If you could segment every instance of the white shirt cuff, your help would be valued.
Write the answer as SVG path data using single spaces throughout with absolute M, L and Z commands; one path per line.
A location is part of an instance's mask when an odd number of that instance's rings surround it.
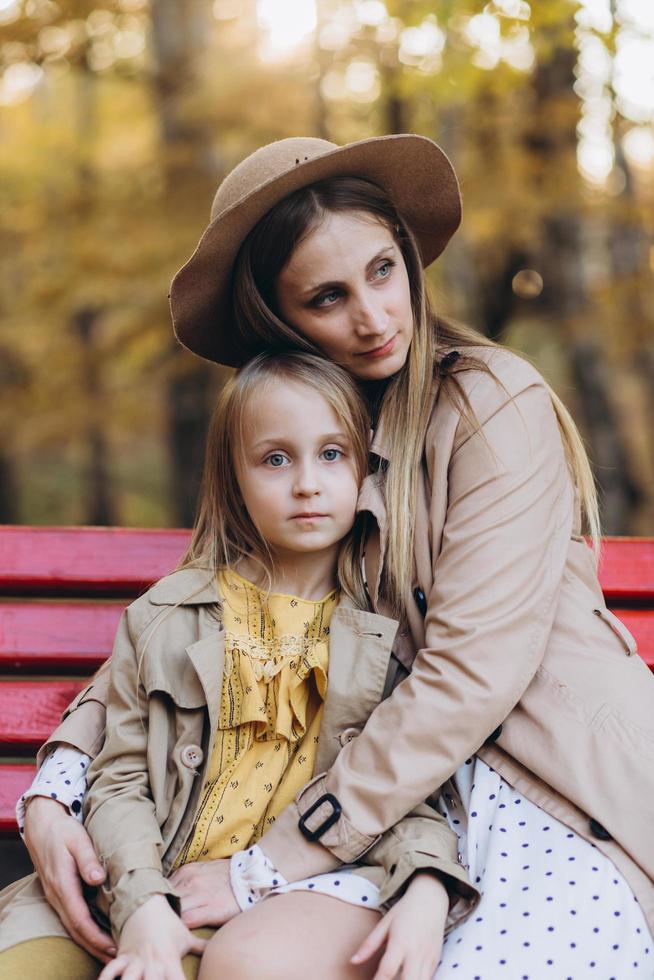
M 274 888 L 286 885 L 287 881 L 275 868 L 259 846 L 256 844 L 246 850 L 236 852 L 230 859 L 230 880 L 233 892 L 241 911 L 250 908 L 262 899 Z
M 24 834 L 24 823 L 27 800 L 35 796 L 43 796 L 52 798 L 66 806 L 72 816 L 82 822 L 82 808 L 87 785 L 86 775 L 91 761 L 90 757 L 67 743 L 58 743 L 48 755 L 37 772 L 31 786 L 18 800 L 16 806 L 16 817 L 20 835 Z

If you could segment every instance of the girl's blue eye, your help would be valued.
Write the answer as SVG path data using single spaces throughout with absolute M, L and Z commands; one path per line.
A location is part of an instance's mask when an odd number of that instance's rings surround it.
M 376 273 L 377 277 L 383 279 L 388 278 L 388 277 L 394 264 L 390 259 L 385 261 L 377 268 Z
M 322 454 L 324 459 L 328 462 L 335 461 L 343 456 L 343 452 L 335 448 L 330 448 L 325 450 L 324 450 Z
M 283 454 L 279 453 L 273 453 L 268 456 L 265 460 L 266 463 L 271 466 L 277 468 L 284 465 L 286 458 Z

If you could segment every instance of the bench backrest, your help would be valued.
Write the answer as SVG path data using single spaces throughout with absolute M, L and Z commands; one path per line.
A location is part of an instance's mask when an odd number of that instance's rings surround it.
M 14 806 L 17 798 L 32 779 L 34 752 L 58 723 L 60 714 L 88 677 L 110 653 L 117 622 L 124 606 L 156 580 L 175 568 L 189 540 L 189 531 L 104 528 L 37 528 L 0 525 L 0 835 L 15 834 Z M 609 538 L 605 539 L 600 577 L 607 602 L 636 637 L 641 655 L 654 670 L 654 539 Z

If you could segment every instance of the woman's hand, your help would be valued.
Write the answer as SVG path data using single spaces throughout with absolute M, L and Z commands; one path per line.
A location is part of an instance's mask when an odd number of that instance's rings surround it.
M 191 929 L 207 926 L 220 926 L 238 914 L 240 910 L 233 893 L 230 881 L 230 859 L 215 860 L 189 863 L 176 870 L 170 877 L 171 884 L 181 893 L 182 919 L 186 926 Z
M 104 969 L 97 980 L 110 980 L 117 977 L 133 980 L 185 980 L 181 963 L 182 958 L 189 952 L 201 956 L 206 946 L 206 940 L 195 938 L 173 910 L 164 895 L 155 895 L 150 898 L 127 919 L 121 934 L 118 955 Z
M 356 965 L 364 962 L 385 945 L 386 949 L 372 980 L 391 980 L 397 976 L 405 980 L 431 980 L 441 956 L 445 924 L 449 906 L 449 898 L 445 887 L 437 877 L 427 873 L 418 873 L 413 877 L 407 890 L 400 900 L 385 914 L 353 956 L 351 962 Z
M 36 796 L 28 800 L 25 817 L 24 840 L 48 901 L 56 911 L 72 938 L 93 956 L 106 963 L 115 952 L 114 940 L 94 922 L 82 893 L 82 879 L 90 885 L 97 886 L 105 880 L 105 873 L 97 858 L 89 836 L 84 828 L 59 802 L 46 797 Z

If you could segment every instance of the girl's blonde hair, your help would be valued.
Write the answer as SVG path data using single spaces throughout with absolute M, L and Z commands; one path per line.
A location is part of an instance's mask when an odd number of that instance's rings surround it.
M 294 348 L 319 354 L 318 348 L 279 315 L 276 294 L 277 278 L 299 243 L 331 212 L 359 212 L 375 218 L 391 232 L 402 253 L 408 274 L 415 332 L 404 367 L 387 383 L 379 410 L 390 462 L 386 473 L 385 490 L 388 531 L 383 583 L 386 598 L 395 614 L 401 618 L 412 583 L 414 563 L 414 516 L 427 426 L 433 406 L 434 372 L 444 355 L 455 347 L 461 355 L 454 370 L 443 374 L 441 384 L 461 413 L 475 424 L 476 420 L 463 388 L 456 376 L 461 370 L 476 369 L 496 377 L 484 360 L 474 354 L 473 347 L 500 347 L 467 326 L 436 317 L 429 305 L 419 251 L 413 234 L 382 189 L 370 181 L 355 177 L 336 177 L 303 188 L 284 199 L 265 215 L 244 241 L 235 264 L 233 299 L 235 328 L 239 330 L 245 349 L 255 353 L 263 348 L 274 350 Z M 590 464 L 581 438 L 571 416 L 555 392 L 547 385 L 562 437 L 568 463 L 578 493 L 583 518 L 597 553 L 600 534 L 597 494 Z
M 299 352 L 287 352 L 283 354 L 264 353 L 253 359 L 226 383 L 221 392 L 209 426 L 202 485 L 196 521 L 190 544 L 178 567 L 202 567 L 214 573 L 220 569 L 232 567 L 241 559 L 248 558 L 261 566 L 270 584 L 274 570 L 274 556 L 244 505 L 238 482 L 238 473 L 243 456 L 245 414 L 254 397 L 265 396 L 266 389 L 275 383 L 300 384 L 325 400 L 346 429 L 358 481 L 362 482 L 367 472 L 368 462 L 369 417 L 366 404 L 353 378 L 341 367 L 314 354 Z M 339 586 L 357 606 L 364 608 L 368 606 L 361 565 L 362 519 L 358 518 L 340 550 L 337 574 Z

